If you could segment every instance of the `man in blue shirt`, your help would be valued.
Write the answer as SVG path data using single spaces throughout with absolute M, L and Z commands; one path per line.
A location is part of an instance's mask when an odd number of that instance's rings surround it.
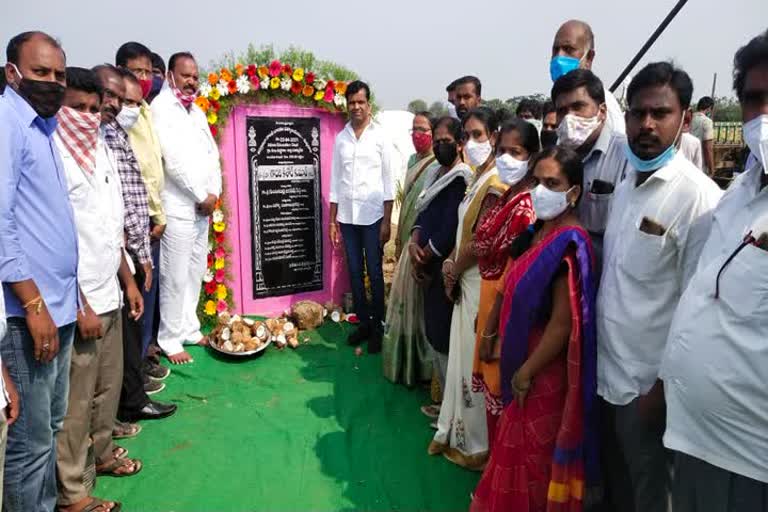
M 53 38 L 41 32 L 26 32 L 16 36 L 8 43 L 5 73 L 8 84 L 0 101 L 0 279 L 4 285 L 9 331 L 0 344 L 2 357 L 17 388 L 23 405 L 20 416 L 8 433 L 4 485 L 4 511 L 54 510 L 56 502 L 56 436 L 66 411 L 70 355 L 78 314 L 79 293 L 77 279 L 77 235 L 62 164 L 52 138 L 56 125 L 55 115 L 63 102 L 65 84 L 65 53 Z

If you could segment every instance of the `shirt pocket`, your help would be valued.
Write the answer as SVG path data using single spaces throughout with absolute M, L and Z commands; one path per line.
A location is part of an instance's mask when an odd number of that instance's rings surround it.
M 753 316 L 765 313 L 768 294 L 768 252 L 749 243 L 736 255 L 728 265 L 717 270 L 721 270 L 719 281 L 719 300 L 723 301 L 724 306 L 730 309 L 735 313 L 740 315 Z M 717 282 L 711 283 L 714 291 L 717 286 Z
M 583 217 L 582 221 L 585 223 L 587 229 L 592 232 L 602 233 L 605 230 L 609 208 L 615 193 L 598 194 L 591 192 L 587 192 L 584 198 Z
M 627 234 L 630 238 L 623 254 L 622 265 L 626 273 L 639 281 L 660 280 L 665 280 L 665 272 L 673 255 L 672 251 L 671 242 L 667 240 L 666 235 L 653 235 L 641 231 L 638 223 L 633 234 Z

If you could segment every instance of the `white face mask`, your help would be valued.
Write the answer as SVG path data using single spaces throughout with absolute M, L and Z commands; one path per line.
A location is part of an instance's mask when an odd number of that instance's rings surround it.
M 743 137 L 746 144 L 754 156 L 762 165 L 764 173 L 768 174 L 768 115 L 764 114 L 744 124 L 743 129 Z
M 602 123 L 599 115 L 589 118 L 582 117 L 571 114 L 567 114 L 563 119 L 557 129 L 558 137 L 558 145 L 576 149 L 583 145 L 586 141 Z
M 510 186 L 516 185 L 518 183 L 527 175 L 528 169 L 528 161 L 519 160 L 506 153 L 505 154 L 496 156 L 496 167 L 498 171 L 500 180 L 504 183 Z
M 531 197 L 536 218 L 545 221 L 551 220 L 562 214 L 568 207 L 567 195 L 570 190 L 562 192 L 554 191 L 547 188 L 541 183 L 531 191 Z
M 459 118 L 458 114 L 457 113 L 455 105 L 451 103 L 447 104 L 448 115 L 453 118 L 458 120 Z
M 119 113 L 116 118 L 116 119 L 119 124 L 125 131 L 129 131 L 133 127 L 137 121 L 140 115 L 140 107 L 126 107 L 124 106 Z
M 488 158 L 492 153 L 493 149 L 489 141 L 479 143 L 471 139 L 465 144 L 465 151 L 469 161 L 470 165 L 476 168 L 486 162 Z

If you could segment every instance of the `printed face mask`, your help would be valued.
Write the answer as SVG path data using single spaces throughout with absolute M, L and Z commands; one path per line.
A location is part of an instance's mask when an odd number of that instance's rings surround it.
M 426 152 L 432 145 L 432 137 L 431 133 L 416 131 L 412 132 L 412 141 L 417 152 L 417 153 L 422 154 Z
M 581 117 L 574 114 L 567 114 L 558 127 L 557 132 L 559 145 L 573 149 L 576 149 L 583 145 L 586 141 L 601 125 L 602 121 L 598 115 L 591 117 Z

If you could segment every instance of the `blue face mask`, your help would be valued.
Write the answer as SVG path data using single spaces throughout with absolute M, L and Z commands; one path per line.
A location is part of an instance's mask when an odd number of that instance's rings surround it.
M 674 143 L 656 157 L 650 160 L 644 160 L 639 158 L 631 149 L 628 143 L 624 145 L 625 153 L 629 162 L 637 172 L 650 172 L 661 168 L 667 165 L 675 158 L 677 151 L 677 143 L 681 136 L 685 114 L 684 114 Z
M 581 62 L 578 58 L 567 56 L 556 56 L 551 59 L 550 66 L 550 75 L 553 82 L 565 74 L 578 68 Z

